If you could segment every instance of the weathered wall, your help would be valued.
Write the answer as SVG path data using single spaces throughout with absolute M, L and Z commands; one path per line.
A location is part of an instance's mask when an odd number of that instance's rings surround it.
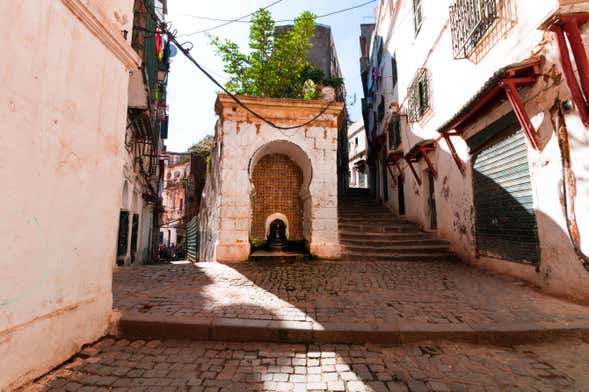
M 203 191 L 198 219 L 200 244 L 199 245 L 199 261 L 212 261 L 216 260 L 216 250 L 218 242 L 218 238 L 221 198 L 221 168 L 220 164 L 221 152 L 221 144 L 220 139 L 222 132 L 220 123 L 218 120 L 216 127 L 215 141 L 211 150 L 210 158 L 211 158 L 207 173 L 206 183 Z
M 258 161 L 266 155 L 275 153 L 286 154 L 303 170 L 303 186 L 301 190 L 304 211 L 303 232 L 312 253 L 320 257 L 340 257 L 340 248 L 337 231 L 337 129 L 342 120 L 343 104 L 336 103 L 311 125 L 304 128 L 282 131 L 253 119 L 226 96 L 220 95 L 217 102 L 217 109 L 220 119 L 216 132 L 217 152 L 213 154 L 212 175 L 208 182 L 219 181 L 219 188 L 211 193 L 209 185 L 205 188 L 205 199 L 214 194 L 218 203 L 219 231 L 216 241 L 207 241 L 202 252 L 220 261 L 246 261 L 250 252 L 251 209 L 252 171 Z M 311 101 L 242 97 L 250 106 L 263 115 L 281 124 L 299 124 L 319 113 L 326 103 L 322 101 Z M 208 208 L 202 214 L 206 216 L 217 215 Z M 204 203 L 209 207 L 214 200 Z
M 115 252 L 121 185 L 122 148 L 126 114 L 128 71 L 125 66 L 139 65 L 130 46 L 119 36 L 109 36 L 110 48 L 105 43 L 105 36 L 97 36 L 108 31 L 120 31 L 112 9 L 103 8 L 84 23 L 79 19 L 93 14 L 97 9 L 77 1 L 49 1 L 24 0 L 4 3 L 0 15 L 0 42 L 7 59 L 0 67 L 0 120 L 3 130 L 0 136 L 0 177 L 3 187 L 0 197 L 0 235 L 2 239 L 0 294 L 0 389 L 8 389 L 42 374 L 74 354 L 81 346 L 102 336 L 107 330 L 112 303 L 111 284 L 112 262 Z M 120 10 L 132 24 L 131 1 L 120 0 Z
M 488 38 L 483 40 L 471 61 L 453 59 L 451 34 L 447 16 L 449 2 L 423 1 L 424 19 L 422 28 L 416 36 L 412 19 L 411 1 L 395 1 L 397 20 L 392 31 L 384 10 L 383 22 L 376 29 L 385 39 L 385 65 L 382 91 L 394 91 L 386 96 L 386 108 L 393 101 L 406 108 L 407 90 L 413 79 L 417 68 L 426 67 L 430 70 L 431 110 L 417 123 L 404 123 L 402 130 L 402 147 L 406 153 L 417 141 L 425 139 L 439 139 L 438 129 L 468 101 L 499 68 L 528 58 L 532 53 L 547 56 L 542 75 L 533 87 L 521 90 L 520 94 L 539 134 L 540 151 L 535 151 L 528 144 L 528 153 L 541 252 L 541 262 L 539 267 L 476 255 L 472 173 L 472 162 L 465 142 L 459 136 L 452 139 L 460 157 L 467 170 L 464 176 L 458 170 L 444 141 L 440 141 L 436 152 L 428 154 L 438 172 L 435 188 L 438 228 L 437 233 L 451 242 L 453 249 L 465 261 L 519 277 L 538 285 L 551 292 L 585 300 L 589 299 L 589 273 L 583 269 L 580 261 L 575 255 L 567 232 L 564 215 L 560 153 L 551 111 L 556 99 L 565 100 L 570 98 L 570 93 L 562 78 L 558 54 L 552 34 L 539 30 L 539 26 L 557 7 L 557 1 L 538 2 L 530 0 L 500 2 L 510 6 L 503 19 L 496 24 Z M 575 110 L 565 116 L 570 138 L 574 171 L 577 179 L 576 211 L 585 253 L 589 252 L 589 210 L 585 207 L 589 201 L 589 188 L 587 160 L 589 133 L 579 120 Z M 415 168 L 424 181 L 419 185 L 406 165 L 402 163 L 405 180 L 405 198 L 408 218 L 428 228 L 426 165 L 423 159 Z M 466 131 L 464 138 L 470 137 L 510 111 L 510 104 L 505 103 L 487 113 Z M 393 53 L 397 54 L 399 84 L 393 89 L 390 79 L 391 71 L 390 58 Z M 396 211 L 398 204 L 396 190 L 389 179 L 390 207 Z M 587 47 L 589 37 L 585 27 L 584 38 Z

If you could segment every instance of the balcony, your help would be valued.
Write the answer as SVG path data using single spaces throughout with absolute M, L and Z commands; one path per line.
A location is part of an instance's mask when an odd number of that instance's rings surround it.
M 498 17 L 497 4 L 496 0 L 454 0 L 450 6 L 449 12 L 450 17 L 454 59 L 461 59 L 468 58 L 476 48 L 478 44 L 493 24 Z

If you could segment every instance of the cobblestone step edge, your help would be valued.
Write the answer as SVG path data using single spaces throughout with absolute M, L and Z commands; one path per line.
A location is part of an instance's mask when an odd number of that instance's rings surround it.
M 319 323 L 307 321 L 286 321 L 223 318 L 171 317 L 134 314 L 114 317 L 110 332 L 115 336 L 133 339 L 185 339 L 201 341 L 259 342 L 326 344 L 354 344 L 371 343 L 389 345 L 395 345 L 436 340 L 508 346 L 554 341 L 564 338 L 578 338 L 589 339 L 589 321 L 527 322 L 513 322 L 497 324 L 433 324 L 414 322 L 397 322 L 390 325 L 371 325 L 364 323 Z

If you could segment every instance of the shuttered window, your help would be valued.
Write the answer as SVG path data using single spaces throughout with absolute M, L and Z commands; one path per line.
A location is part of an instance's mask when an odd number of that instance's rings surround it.
M 506 125 L 504 119 L 500 130 L 495 123 L 485 131 L 489 137 L 489 129 L 498 135 L 480 149 L 473 157 L 473 179 L 476 220 L 476 235 L 479 254 L 514 261 L 533 263 L 539 263 L 539 249 L 535 211 L 533 205 L 533 200 L 525 137 L 523 131 Z M 471 148 L 477 139 L 470 140 Z

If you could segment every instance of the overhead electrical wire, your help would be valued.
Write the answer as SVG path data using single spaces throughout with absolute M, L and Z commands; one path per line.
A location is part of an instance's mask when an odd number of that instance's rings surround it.
M 241 17 L 234 19 L 225 21 L 225 23 L 220 24 L 207 29 L 191 33 L 183 34 L 178 37 L 186 37 L 211 31 L 225 26 L 233 23 L 241 21 L 241 20 L 251 16 L 258 11 L 254 11 L 250 13 Z M 283 1 L 284 0 L 277 0 L 264 7 L 261 8 L 263 9 L 267 9 Z
M 249 24 L 252 22 L 248 20 L 241 20 L 248 16 L 251 16 L 252 14 L 236 19 L 230 19 L 214 18 L 210 17 L 193 15 L 185 13 L 177 12 L 170 12 L 198 19 L 225 22 L 225 23 L 217 26 L 213 26 L 212 28 L 191 33 L 181 35 L 180 37 L 194 35 L 210 31 L 214 29 L 220 28 L 232 23 L 244 23 Z M 378 0 L 370 0 L 363 3 L 350 7 L 323 14 L 317 16 L 316 19 L 322 18 L 349 11 L 355 9 L 360 8 L 372 3 L 376 2 Z M 280 20 L 274 21 L 277 23 L 294 22 L 294 19 L 284 19 Z
M 240 106 L 255 117 L 261 120 L 274 128 L 281 130 L 291 130 L 309 125 L 320 117 L 331 107 L 331 103 L 329 103 L 313 117 L 304 123 L 292 126 L 281 126 L 266 118 L 256 112 L 241 101 L 237 96 L 230 92 L 207 71 L 203 68 L 183 45 L 187 44 L 186 42 L 182 44 L 178 41 L 175 32 L 170 31 L 167 23 L 161 21 L 158 17 L 146 4 L 146 8 L 151 18 L 157 23 L 161 33 L 166 34 L 171 42 L 175 44 L 178 50 L 217 86 L 225 93 L 229 96 Z

